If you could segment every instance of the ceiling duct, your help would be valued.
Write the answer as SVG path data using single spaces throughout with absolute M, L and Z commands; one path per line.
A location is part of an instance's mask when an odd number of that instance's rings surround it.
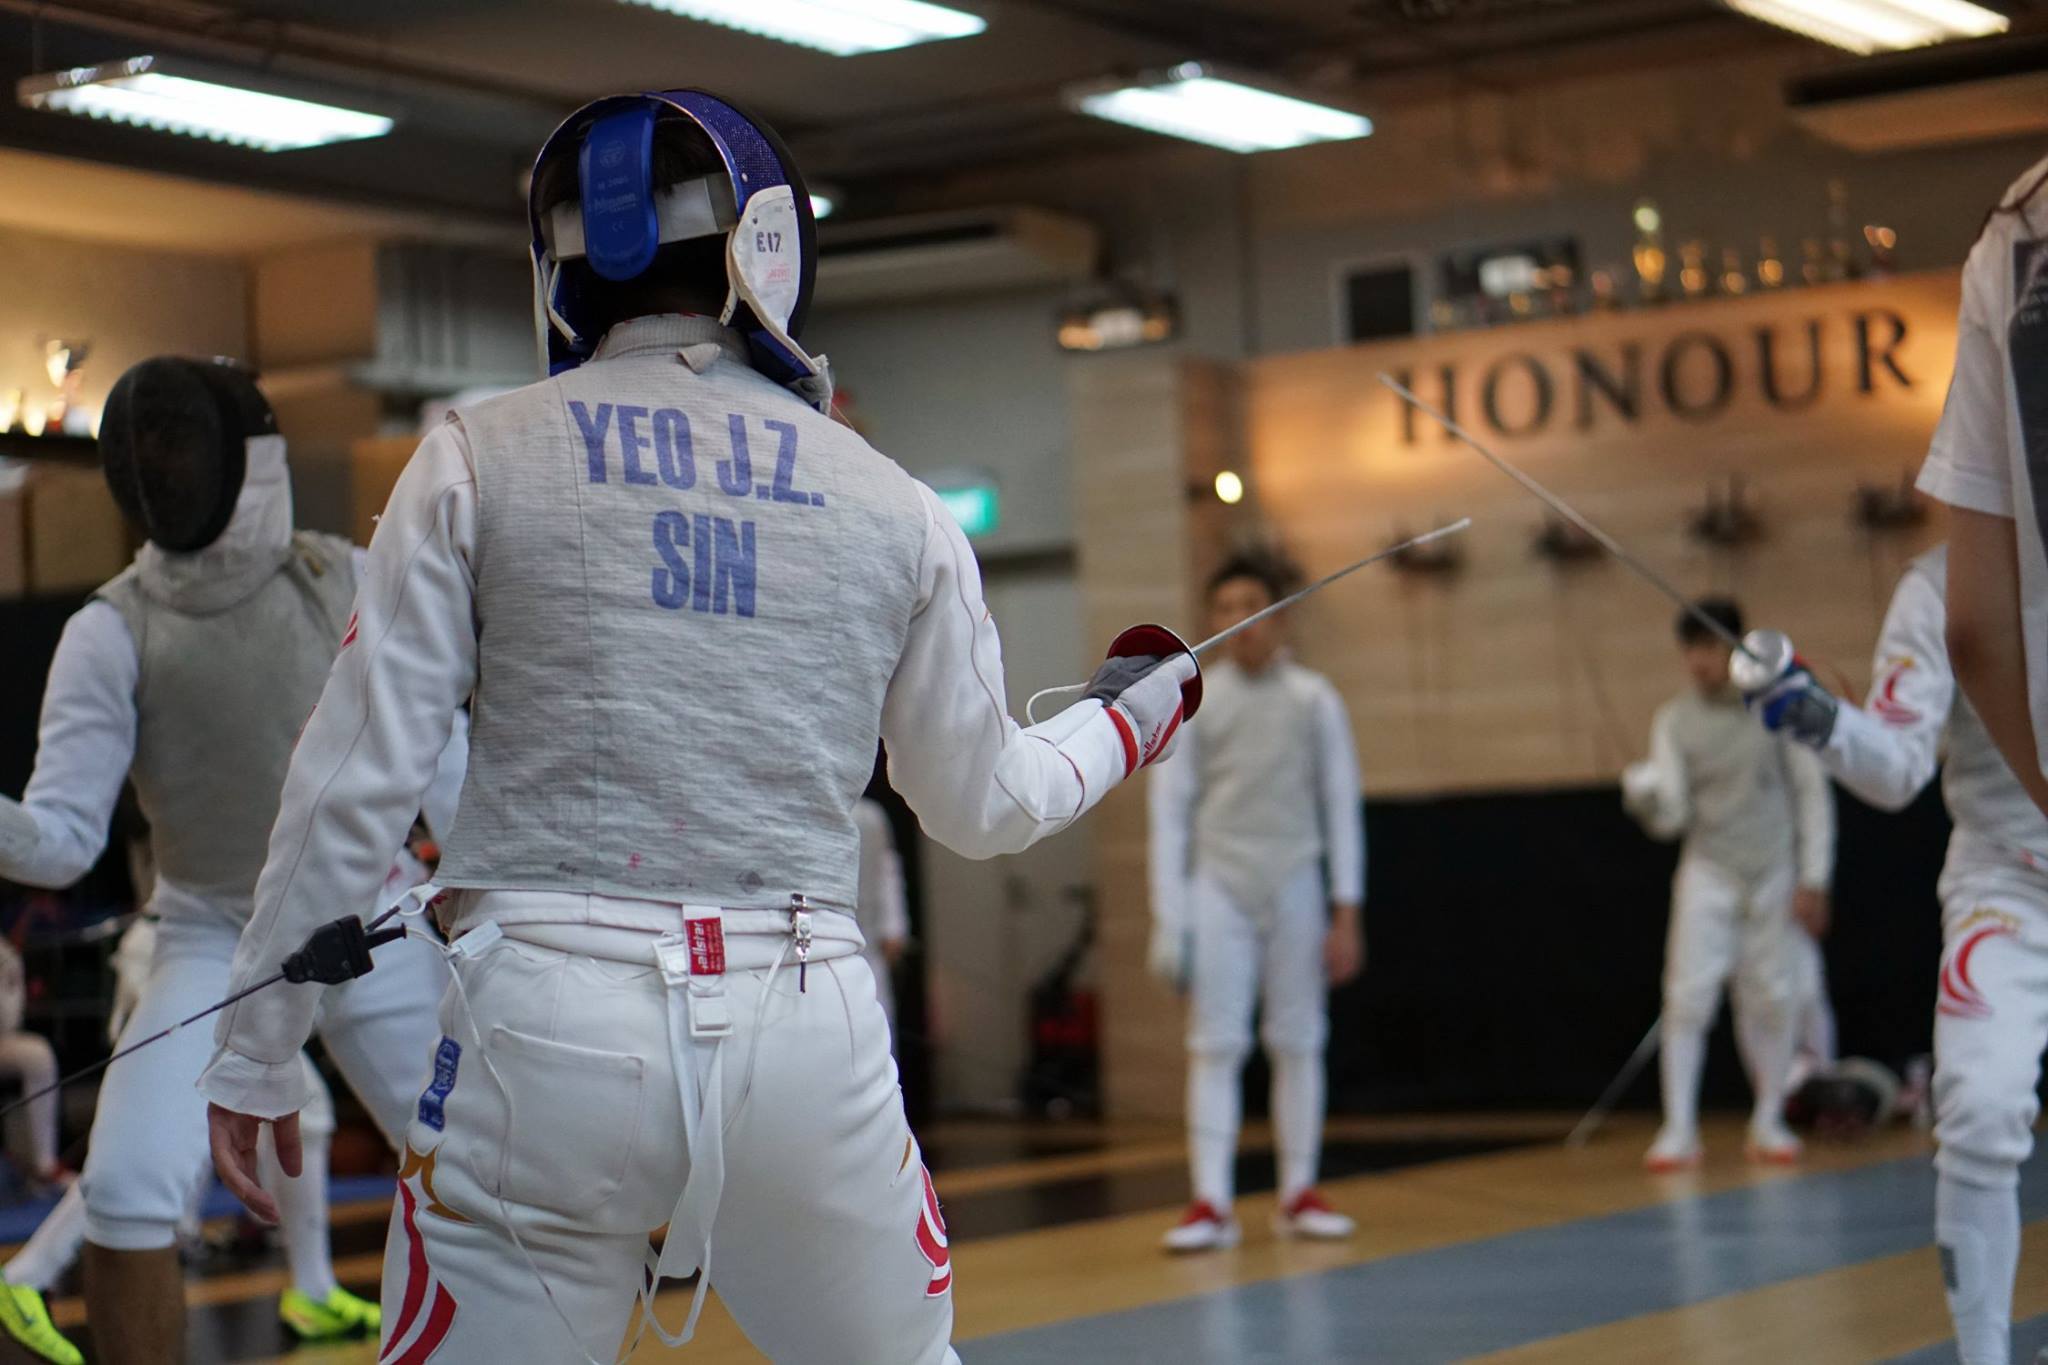
M 1101 248 L 1096 228 L 1081 219 L 1037 209 L 1015 208 L 926 214 L 819 228 L 818 296 L 834 307 L 1063 285 L 1092 277 Z
M 1885 151 L 2029 135 L 2048 130 L 2048 34 L 2033 33 L 1955 43 L 1858 60 L 1788 81 L 1785 98 L 1794 120 L 1818 136 L 1860 152 Z

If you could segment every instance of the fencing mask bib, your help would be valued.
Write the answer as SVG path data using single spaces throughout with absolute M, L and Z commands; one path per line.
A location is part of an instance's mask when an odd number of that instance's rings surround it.
M 247 472 L 247 442 L 253 437 L 277 434 L 276 417 L 248 373 L 229 362 L 158 356 L 135 364 L 117 380 L 104 407 L 98 445 L 105 476 L 116 503 L 156 546 L 169 553 L 184 554 L 204 549 L 221 535 L 231 519 Z

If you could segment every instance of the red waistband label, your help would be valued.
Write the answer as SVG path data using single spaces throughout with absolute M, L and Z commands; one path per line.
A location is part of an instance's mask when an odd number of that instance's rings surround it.
M 721 919 L 715 917 L 691 918 L 684 920 L 690 960 L 690 970 L 693 975 L 718 975 L 724 973 L 726 962 Z

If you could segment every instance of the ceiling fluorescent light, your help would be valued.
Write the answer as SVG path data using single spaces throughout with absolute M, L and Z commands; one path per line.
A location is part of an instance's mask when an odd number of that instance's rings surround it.
M 920 0 L 623 0 L 629 3 L 843 56 L 901 48 L 925 42 L 973 36 L 984 31 L 987 23 L 976 15 Z
M 1200 64 L 1186 63 L 1152 79 L 1077 87 L 1067 92 L 1067 101 L 1073 108 L 1100 118 L 1241 153 L 1288 148 L 1310 143 L 1363 138 L 1374 130 L 1370 119 L 1352 112 L 1304 100 L 1226 78 Z
M 25 107 L 88 117 L 275 152 L 381 136 L 394 126 L 389 117 L 223 83 L 173 69 L 162 59 L 148 56 L 23 78 L 17 85 L 17 102 Z
M 2008 17 L 1965 0 L 1726 0 L 1730 7 L 1751 17 L 1860 54 L 1919 47 L 1950 40 L 1986 36 L 2006 31 L 2010 25 Z

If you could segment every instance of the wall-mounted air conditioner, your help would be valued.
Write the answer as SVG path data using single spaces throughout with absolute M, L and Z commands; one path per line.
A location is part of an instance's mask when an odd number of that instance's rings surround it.
M 1037 209 L 1018 207 L 928 214 L 820 227 L 818 295 L 833 307 L 964 294 L 997 292 L 1072 283 L 1093 277 L 1100 249 L 1097 229 L 1079 218 Z

